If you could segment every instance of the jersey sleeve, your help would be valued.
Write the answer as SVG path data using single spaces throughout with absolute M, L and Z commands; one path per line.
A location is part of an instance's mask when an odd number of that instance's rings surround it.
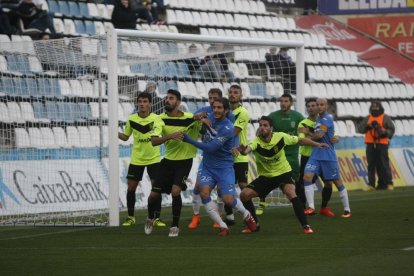
M 303 138 L 307 137 L 306 136 L 306 134 L 302 132 L 299 131 L 299 128 L 307 127 L 306 126 L 304 123 L 304 121 L 301 121 L 298 125 L 298 137 Z
M 322 132 L 327 132 L 329 128 L 333 127 L 333 121 L 331 116 L 324 116 L 319 122 L 319 124 L 316 129 L 315 132 L 319 132 L 324 131 Z
M 299 137 L 297 136 L 293 136 L 285 133 L 281 133 L 283 138 L 286 145 L 296 145 L 298 143 L 299 139 Z
M 129 120 L 127 120 L 126 125 L 123 132 L 124 134 L 125 135 L 129 137 L 130 137 L 131 133 L 132 135 L 132 130 L 131 125 Z
M 250 142 L 248 146 L 250 147 L 252 151 L 256 150 L 258 145 L 258 138 L 253 139 L 251 142 Z
M 240 112 L 238 117 L 237 118 L 234 123 L 234 127 L 237 127 L 241 129 L 241 130 L 246 129 L 246 128 L 248 124 L 250 119 L 249 116 L 248 112 L 243 112 L 245 111 L 241 112 Z
M 151 131 L 151 136 L 155 136 L 159 137 L 162 136 L 163 130 L 164 125 L 165 125 L 163 120 L 159 117 L 157 115 L 157 117 L 154 121 L 153 129 Z

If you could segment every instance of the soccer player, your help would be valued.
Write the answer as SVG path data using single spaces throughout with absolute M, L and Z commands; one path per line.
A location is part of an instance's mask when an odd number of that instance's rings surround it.
M 234 128 L 234 135 L 236 138 L 235 140 L 237 145 L 248 145 L 247 133 L 249 124 L 250 117 L 248 112 L 246 108 L 242 106 L 241 102 L 243 97 L 241 85 L 240 87 L 238 84 L 232 84 L 229 89 L 229 99 L 232 111 L 235 117 Z M 241 190 L 247 185 L 248 167 L 249 157 L 239 154 L 237 147 L 234 147 L 233 151 L 234 159 L 234 164 L 235 178 Z M 233 210 L 226 205 L 225 206 L 226 216 L 226 220 L 225 220 L 228 225 L 235 225 Z
M 290 135 L 296 136 L 298 135 L 297 128 L 299 124 L 304 118 L 302 114 L 298 112 L 291 109 L 293 102 L 293 97 L 289 94 L 284 94 L 279 98 L 280 110 L 273 112 L 268 115 L 273 121 L 273 130 L 276 132 L 283 132 Z M 297 144 L 286 146 L 285 151 L 286 157 L 292 169 L 292 175 L 295 181 L 298 181 L 300 173 L 299 166 L 299 145 Z M 267 204 L 264 198 L 260 198 L 259 206 L 256 212 L 258 215 L 262 215 Z M 299 196 L 301 198 L 306 198 L 302 190 Z
M 172 198 L 172 211 L 173 219 L 168 237 L 177 237 L 179 234 L 179 222 L 182 205 L 181 191 L 187 190 L 186 180 L 191 170 L 193 159 L 195 157 L 197 149 L 193 146 L 187 143 L 182 142 L 183 136 L 183 132 L 187 133 L 191 138 L 197 139 L 201 123 L 193 119 L 193 113 L 183 112 L 179 109 L 181 102 L 181 94 L 178 90 L 168 89 L 165 101 L 165 112 L 159 115 L 161 120 L 158 120 L 154 125 L 154 130 L 151 139 L 153 147 L 165 143 L 165 155 L 160 164 L 160 173 L 156 178 L 151 192 L 148 199 L 148 217 L 145 226 L 145 234 L 151 234 L 153 227 L 153 221 L 157 216 L 155 213 L 161 204 L 161 193 L 171 194 Z
M 306 202 L 308 202 L 308 207 L 305 211 L 305 214 L 310 215 L 315 215 L 314 197 L 314 193 L 313 182 L 314 184 L 317 178 L 316 174 L 312 180 L 312 185 L 304 186 L 303 178 L 304 174 L 304 170 L 307 162 L 312 152 L 313 147 L 305 145 L 301 145 L 299 150 L 301 155 L 300 164 L 300 176 L 298 181 L 296 184 L 296 192 L 305 207 L 306 208 Z M 306 101 L 306 105 L 308 117 L 303 120 L 299 123 L 298 130 L 298 136 L 303 138 L 311 138 L 311 135 L 308 133 L 314 133 L 318 116 L 318 107 L 316 102 L 317 98 L 311 98 Z M 325 188 L 325 184 L 322 193 L 322 202 L 327 202 L 322 204 L 326 206 L 332 192 L 332 189 Z M 331 139 L 332 143 L 337 143 L 339 139 L 335 134 L 334 137 Z M 305 198 L 300 198 L 303 194 L 303 189 L 306 196 Z M 320 175 L 322 180 L 323 176 Z
M 202 169 L 202 160 L 199 165 L 199 172 L 197 173 L 197 177 L 195 185 L 193 191 L 192 195 L 193 201 L 192 199 L 193 214 L 192 219 L 188 227 L 191 229 L 195 229 L 199 226 L 200 222 L 200 217 L 199 213 L 202 202 L 200 194 L 199 185 L 199 175 Z M 213 103 L 216 99 L 220 99 L 223 97 L 222 92 L 219 88 L 211 88 L 208 93 L 208 100 L 210 105 L 202 107 L 195 112 L 194 117 L 197 119 L 204 118 L 208 120 L 209 115 L 213 114 Z M 235 118 L 232 112 L 228 112 L 228 117 L 231 122 L 234 122 Z
M 227 99 L 222 98 L 214 100 L 213 105 L 213 115 L 211 119 L 212 123 L 211 127 L 207 126 L 204 142 L 199 142 L 194 140 L 185 133 L 183 141 L 187 142 L 203 150 L 203 163 L 199 177 L 199 187 L 202 200 L 207 212 L 214 222 L 219 224 L 220 229 L 219 236 L 226 236 L 230 233 L 227 225 L 222 219 L 217 210 L 217 206 L 211 199 L 210 195 L 213 188 L 217 185 L 221 197 L 226 206 L 230 208 L 235 208 L 242 213 L 248 227 L 252 231 L 256 231 L 256 224 L 252 216 L 244 207 L 240 200 L 236 199 L 235 180 L 232 151 L 234 140 L 234 127 L 231 121 L 226 117 L 230 109 L 230 105 Z
M 334 135 L 334 129 L 333 118 L 331 114 L 327 113 L 328 103 L 325 98 L 318 98 L 317 103 L 319 115 L 314 133 L 307 133 L 316 141 L 320 141 L 329 145 L 329 148 L 313 149 L 313 150 L 304 170 L 304 187 L 312 185 L 313 176 L 322 174 L 324 179 L 324 189 L 326 194 L 322 193 L 323 201 L 320 213 L 333 218 L 334 214 L 327 206 L 332 190 L 332 182 L 337 186 L 344 209 L 344 213 L 340 216 L 343 218 L 347 218 L 351 217 L 351 213 L 347 191 L 340 176 L 340 173 L 334 145 L 331 140 Z M 307 200 L 313 200 L 312 198 Z
M 306 215 L 304 213 L 304 208 L 295 192 L 295 182 L 292 177 L 292 169 L 285 155 L 285 150 L 286 146 L 300 143 L 310 145 L 316 147 L 324 147 L 328 145 L 322 144 L 306 138 L 300 138 L 296 136 L 292 136 L 282 132 L 273 132 L 273 122 L 271 118 L 267 116 L 262 116 L 259 121 L 259 125 L 258 136 L 247 146 L 239 145 L 240 152 L 245 155 L 253 151 L 256 158 L 257 169 L 259 177 L 247 185 L 241 192 L 240 197 L 245 207 L 253 216 L 257 224 L 257 230 L 259 229 L 258 220 L 252 200 L 255 197 L 265 197 L 274 189 L 280 187 L 292 204 L 296 216 L 303 228 L 304 234 L 311 234 L 313 231 L 308 223 Z M 242 232 L 252 232 L 251 229 L 246 229 Z
M 122 226 L 131 226 L 136 224 L 134 214 L 136 199 L 135 193 L 138 185 L 142 179 L 145 168 L 147 168 L 147 172 L 151 180 L 152 185 L 155 177 L 159 172 L 160 152 L 160 147 L 158 146 L 153 147 L 151 143 L 151 133 L 154 123 L 158 119 L 158 115 L 151 113 L 152 101 L 152 95 L 146 92 L 141 92 L 137 98 L 137 106 L 139 111 L 128 116 L 128 119 L 123 133 L 119 132 L 118 135 L 119 139 L 126 141 L 133 135 L 134 139 L 130 165 L 129 166 L 127 178 L 128 180 L 128 186 L 126 198 L 127 202 L 128 216 Z M 167 226 L 157 216 L 153 222 L 155 226 L 163 227 Z M 159 212 L 156 213 L 159 217 Z

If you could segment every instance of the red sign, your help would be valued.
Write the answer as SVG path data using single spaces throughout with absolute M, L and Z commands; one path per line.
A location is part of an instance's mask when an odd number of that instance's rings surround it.
M 385 67 L 391 75 L 400 78 L 403 82 L 410 83 L 414 83 L 414 62 L 404 56 L 400 55 L 398 51 L 394 51 L 382 45 L 377 43 L 373 40 L 360 34 L 333 20 L 327 17 L 313 15 L 315 16 L 304 16 L 296 18 L 296 23 L 298 27 L 309 30 L 315 33 L 322 33 L 326 38 L 329 43 L 357 53 L 359 58 L 367 62 L 376 67 Z
M 348 18 L 348 24 L 353 27 L 366 33 L 382 41 L 392 47 L 403 53 L 410 55 L 414 57 L 414 21 L 412 16 L 396 16 L 392 17 L 379 17 L 357 18 Z

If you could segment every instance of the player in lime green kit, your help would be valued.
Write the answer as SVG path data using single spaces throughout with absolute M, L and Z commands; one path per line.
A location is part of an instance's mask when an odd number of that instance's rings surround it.
M 291 109 L 293 102 L 293 97 L 289 94 L 283 94 L 279 100 L 280 106 L 280 110 L 273 112 L 268 115 L 273 121 L 273 131 L 278 132 L 283 132 L 287 134 L 296 136 L 298 135 L 297 128 L 299 124 L 305 117 L 300 113 Z M 299 166 L 299 144 L 292 145 L 286 146 L 285 151 L 286 157 L 292 169 L 292 175 L 296 183 L 298 181 L 300 173 Z M 260 198 L 260 202 L 256 212 L 259 215 L 263 214 L 264 209 L 267 205 L 264 198 Z M 304 194 L 299 196 L 300 198 L 306 196 Z
M 158 120 L 158 115 L 151 113 L 151 107 L 152 97 L 149 93 L 143 92 L 138 95 L 137 100 L 137 107 L 139 111 L 128 116 L 128 119 L 123 133 L 119 132 L 118 136 L 120 140 L 127 141 L 132 134 L 134 138 L 131 159 L 128 171 L 127 180 L 128 178 L 127 200 L 128 216 L 126 220 L 122 225 L 125 226 L 130 226 L 135 225 L 134 209 L 135 209 L 136 198 L 135 194 L 137 187 L 142 179 L 145 168 L 147 168 L 147 172 L 151 180 L 152 185 L 155 177 L 159 173 L 160 151 L 160 146 L 153 147 L 151 143 L 151 132 L 155 121 Z M 155 226 L 163 227 L 167 226 L 157 217 L 154 221 Z
M 241 100 L 243 95 L 241 86 L 237 84 L 232 84 L 229 89 L 229 99 L 231 106 L 232 112 L 235 116 L 234 127 L 234 132 L 235 140 L 238 141 L 238 145 L 248 145 L 247 133 L 250 119 L 250 116 L 246 108 L 242 106 Z M 247 185 L 248 165 L 249 157 L 239 154 L 237 148 L 233 148 L 234 160 L 234 164 L 235 178 L 241 190 Z M 234 215 L 232 209 L 225 205 L 226 217 L 225 222 L 229 225 L 234 225 Z
M 186 181 L 192 167 L 193 159 L 196 155 L 197 149 L 193 145 L 182 142 L 185 133 L 195 141 L 201 128 L 201 123 L 193 118 L 193 114 L 179 110 L 181 102 L 181 94 L 178 90 L 168 89 L 165 101 L 165 107 L 166 112 L 159 115 L 160 119 L 154 125 L 154 131 L 151 138 L 152 145 L 156 146 L 165 143 L 165 155 L 160 164 L 160 173 L 156 178 L 151 192 L 148 199 L 148 217 L 145 226 L 145 234 L 151 234 L 153 227 L 153 221 L 156 217 L 155 211 L 161 206 L 161 193 L 171 194 L 172 198 L 172 212 L 173 218 L 169 233 L 169 237 L 177 237 L 179 234 L 179 221 L 181 213 L 182 203 L 181 192 L 187 189 Z

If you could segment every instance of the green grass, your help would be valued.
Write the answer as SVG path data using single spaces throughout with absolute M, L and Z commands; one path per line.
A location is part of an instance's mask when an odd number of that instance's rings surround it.
M 187 227 L 191 214 L 191 208 L 185 207 L 182 214 L 180 236 L 174 239 L 168 238 L 168 228 L 162 229 L 156 228 L 150 236 L 145 235 L 143 229 L 145 211 L 139 210 L 136 215 L 139 222 L 135 227 L 104 228 L 48 227 L 0 227 L 0 275 L 213 275 L 404 275 L 414 275 L 414 250 L 402 250 L 414 246 L 414 188 L 399 188 L 392 192 L 386 191 L 368 193 L 357 191 L 349 193 L 353 215 L 351 219 L 331 218 L 319 216 L 309 217 L 310 222 L 315 232 L 313 235 L 304 235 L 291 207 L 268 208 L 260 218 L 262 227 L 259 233 L 241 234 L 242 227 L 241 216 L 237 216 L 237 225 L 231 228 L 231 235 L 227 237 L 218 237 L 209 218 L 204 215 L 199 229 L 189 231 Z M 338 215 L 343 211 L 337 193 L 332 196 L 330 207 Z M 170 208 L 164 208 L 161 216 L 168 222 L 171 213 Z

